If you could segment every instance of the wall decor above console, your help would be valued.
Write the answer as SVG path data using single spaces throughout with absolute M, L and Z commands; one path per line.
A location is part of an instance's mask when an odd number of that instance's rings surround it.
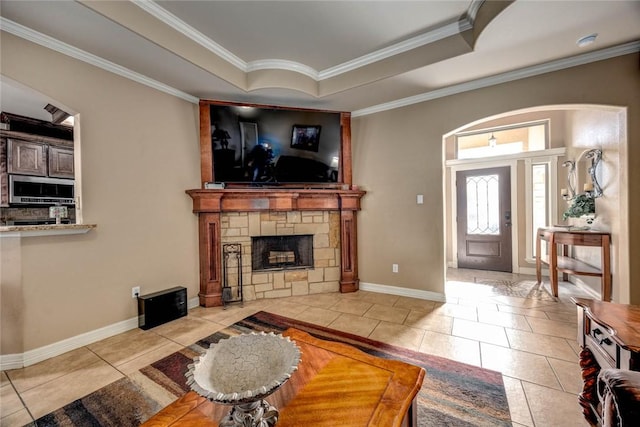
M 200 112 L 201 188 L 186 190 L 193 202 L 193 211 L 199 218 L 200 305 L 207 307 L 223 305 L 222 243 L 236 243 L 232 236 L 244 239 L 267 235 L 315 234 L 314 249 L 320 249 L 320 256 L 314 258 L 314 265 L 290 272 L 263 272 L 258 284 L 253 278 L 257 273 L 251 270 L 251 265 L 243 266 L 242 274 L 246 275 L 247 299 L 336 291 L 351 292 L 358 290 L 357 228 L 356 215 L 365 192 L 352 184 L 350 113 L 301 109 L 201 100 Z M 252 248 L 247 244 L 242 253 L 250 260 Z M 262 167 L 255 167 L 257 151 L 261 152 Z

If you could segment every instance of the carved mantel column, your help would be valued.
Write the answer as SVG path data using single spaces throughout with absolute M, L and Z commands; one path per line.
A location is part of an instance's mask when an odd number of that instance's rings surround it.
M 353 292 L 358 290 L 357 227 L 356 214 L 360 207 L 360 199 L 366 192 L 359 190 L 316 189 L 292 189 L 288 188 L 254 189 L 238 189 L 204 190 L 198 189 L 186 191 L 193 200 L 193 212 L 198 214 L 199 220 L 200 305 L 206 307 L 222 305 L 221 233 L 220 228 L 221 213 L 225 212 L 288 211 L 340 211 L 341 217 L 340 231 L 341 241 L 341 267 L 340 292 Z

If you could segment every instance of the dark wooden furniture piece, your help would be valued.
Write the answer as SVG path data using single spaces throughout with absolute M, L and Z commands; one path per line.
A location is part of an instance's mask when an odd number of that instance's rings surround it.
M 592 425 L 601 424 L 596 387 L 597 376 L 601 369 L 611 368 L 636 371 L 640 371 L 640 306 L 622 304 L 579 298 L 571 298 L 577 306 L 578 316 L 578 342 L 582 348 L 580 355 L 580 363 L 584 384 L 579 399 L 585 417 Z
M 536 247 L 536 268 L 537 282 L 541 284 L 541 269 L 543 264 L 548 265 L 550 281 L 553 295 L 558 297 L 558 272 L 562 272 L 564 281 L 568 281 L 568 274 L 602 277 L 601 297 L 602 301 L 611 301 L 610 243 L 610 233 L 591 230 L 571 230 L 563 228 L 539 228 L 537 232 Z M 569 246 L 588 246 L 601 248 L 601 268 L 594 267 L 574 258 L 569 257 Z M 547 241 L 549 246 L 549 255 L 543 255 L 541 251 L 541 240 Z M 562 253 L 558 254 L 558 245 L 562 245 Z
M 374 357 L 345 344 L 317 339 L 304 332 L 291 328 L 282 335 L 289 336 L 300 347 L 303 356 L 298 369 L 286 384 L 266 399 L 280 410 L 277 427 L 324 426 L 358 427 L 371 426 L 388 427 L 417 426 L 417 407 L 416 398 L 426 371 L 422 368 L 399 361 Z M 215 404 L 193 392 L 189 392 L 144 423 L 145 427 L 180 426 L 218 426 L 218 421 L 230 410 L 229 406 Z

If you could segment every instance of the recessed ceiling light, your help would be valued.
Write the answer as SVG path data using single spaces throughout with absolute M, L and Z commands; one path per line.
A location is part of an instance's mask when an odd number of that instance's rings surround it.
M 578 47 L 584 47 L 594 43 L 598 35 L 599 34 L 595 33 L 590 35 L 580 38 L 577 42 Z

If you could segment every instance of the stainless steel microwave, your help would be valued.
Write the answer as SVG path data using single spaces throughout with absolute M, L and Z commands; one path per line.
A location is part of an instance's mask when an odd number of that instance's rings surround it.
M 75 180 L 71 179 L 52 178 L 20 175 L 9 175 L 9 204 L 20 204 L 53 205 L 57 204 L 66 205 L 75 205 Z

